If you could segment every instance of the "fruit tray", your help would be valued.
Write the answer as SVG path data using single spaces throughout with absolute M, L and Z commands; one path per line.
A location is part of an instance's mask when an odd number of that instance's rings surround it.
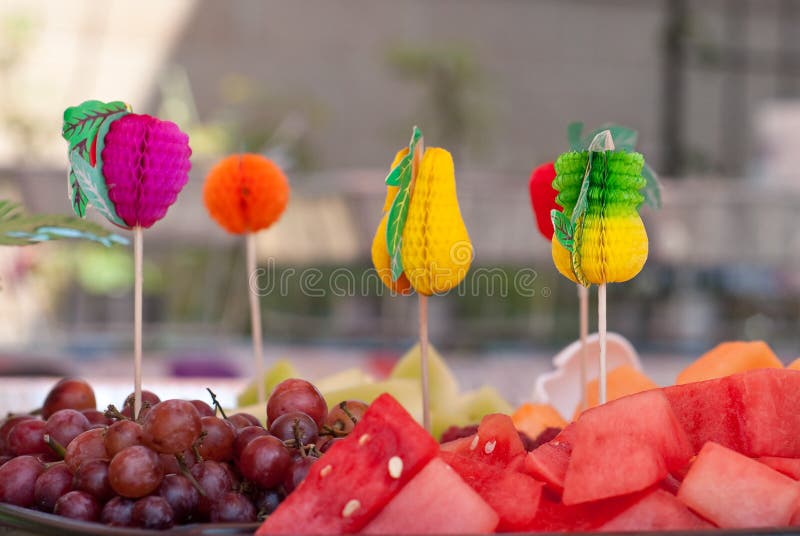
M 18 535 L 28 534 L 60 536 L 83 535 L 108 536 L 136 536 L 149 535 L 161 533 L 166 534 L 167 531 L 157 531 L 132 528 L 112 527 L 98 523 L 93 523 L 68 519 L 64 517 L 6 504 L 0 504 L 0 535 L 5 535 L 10 528 L 10 534 Z M 252 535 L 260 524 L 256 523 L 230 523 L 222 524 L 205 523 L 176 526 L 170 529 L 168 533 L 189 536 L 227 536 Z

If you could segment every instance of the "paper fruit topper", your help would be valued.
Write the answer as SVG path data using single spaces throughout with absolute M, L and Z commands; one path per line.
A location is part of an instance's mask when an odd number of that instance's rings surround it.
M 288 203 L 290 192 L 288 180 L 280 168 L 272 161 L 258 154 L 240 154 L 229 156 L 217 163 L 208 174 L 203 193 L 205 206 L 213 219 L 228 232 L 234 234 L 242 234 L 254 232 L 268 228 L 280 218 Z
M 556 240 L 552 240 L 552 254 L 556 267 L 562 275 L 584 286 L 626 281 L 636 276 L 645 264 L 648 254 L 648 238 L 638 211 L 643 202 L 658 206 L 660 202 L 658 184 L 652 171 L 644 167 L 644 156 L 633 151 L 636 140 L 636 131 L 616 126 L 608 127 L 592 134 L 591 141 L 580 137 L 581 124 L 571 125 L 570 135 L 572 150 L 559 156 L 554 165 L 556 174 L 553 186 L 558 193 L 556 200 L 563 210 L 553 210 L 551 214 Z M 639 192 L 644 188 L 647 196 Z
M 409 147 L 398 153 L 386 179 L 387 193 L 383 216 L 373 240 L 372 249 L 373 264 L 382 280 L 392 291 L 404 294 L 410 293 L 411 289 L 424 296 L 443 293 L 458 285 L 466 275 L 473 259 L 473 247 L 461 215 L 457 197 L 453 160 L 449 152 L 440 148 L 424 148 L 421 130 L 414 127 Z
M 81 217 L 85 216 L 87 206 L 91 205 L 112 223 L 125 229 L 148 228 L 164 216 L 187 182 L 191 155 L 188 136 L 173 123 L 147 115 L 132 113 L 129 105 L 119 101 L 107 103 L 91 100 L 65 110 L 63 119 L 62 136 L 68 141 L 70 166 L 68 186 L 69 196 L 74 212 Z
M 551 214 L 552 210 L 561 210 L 556 201 L 557 191 L 553 188 L 552 184 L 556 174 L 553 162 L 549 162 L 539 166 L 533 170 L 529 182 L 529 190 L 531 205 L 539 232 L 546 240 L 551 241 L 554 232 Z

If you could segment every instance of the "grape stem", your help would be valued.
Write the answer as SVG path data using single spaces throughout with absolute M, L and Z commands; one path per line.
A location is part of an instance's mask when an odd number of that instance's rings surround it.
M 121 413 L 113 404 L 110 404 L 104 414 L 106 417 L 115 419 L 120 420 L 130 420 L 126 416 Z
M 181 474 L 187 478 L 202 496 L 206 497 L 207 495 L 205 491 L 196 479 L 191 473 L 188 468 L 183 454 L 179 453 L 175 455 Z
M 57 455 L 63 460 L 65 456 L 66 452 L 65 448 L 61 444 L 48 434 L 44 434 L 44 440 L 51 449 Z
M 214 406 L 215 412 L 219 411 L 223 419 L 228 420 L 228 418 L 219 402 L 218 401 L 216 396 L 214 392 L 209 388 L 207 388 L 212 400 L 212 405 Z
M 204 438 L 208 435 L 208 431 L 202 431 L 199 436 L 192 445 L 192 450 L 198 462 L 202 462 L 203 458 L 199 451 L 199 446 L 201 446 Z

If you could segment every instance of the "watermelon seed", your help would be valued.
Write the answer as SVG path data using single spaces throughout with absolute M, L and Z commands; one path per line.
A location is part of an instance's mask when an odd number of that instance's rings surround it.
M 484 450 L 486 454 L 490 454 L 494 451 L 496 444 L 496 440 L 492 440 L 494 441 L 488 441 L 485 445 Z
M 475 450 L 477 447 L 479 440 L 479 436 L 476 434 L 473 439 L 470 445 L 470 450 Z
M 329 464 L 327 465 L 321 469 L 320 473 L 320 477 L 325 477 L 329 474 L 330 474 L 332 470 L 332 466 Z
M 343 517 L 348 518 L 356 511 L 361 507 L 361 503 L 356 499 L 352 499 L 347 502 L 343 509 L 342 514 Z
M 397 456 L 394 456 L 389 459 L 388 466 L 388 470 L 391 477 L 395 479 L 399 478 L 402 472 L 403 468 L 403 462 L 401 458 Z
M 359 439 L 358 441 L 359 445 L 363 446 L 366 442 L 370 440 L 370 435 L 368 434 L 363 434 Z

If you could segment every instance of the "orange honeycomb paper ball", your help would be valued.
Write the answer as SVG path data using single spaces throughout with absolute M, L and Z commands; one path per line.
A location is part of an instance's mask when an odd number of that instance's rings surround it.
M 269 159 L 257 154 L 237 154 L 225 158 L 216 164 L 208 174 L 204 188 L 204 202 L 211 217 L 228 232 L 235 234 L 254 232 L 267 228 L 280 218 L 288 202 L 290 190 L 287 178 L 279 167 Z

